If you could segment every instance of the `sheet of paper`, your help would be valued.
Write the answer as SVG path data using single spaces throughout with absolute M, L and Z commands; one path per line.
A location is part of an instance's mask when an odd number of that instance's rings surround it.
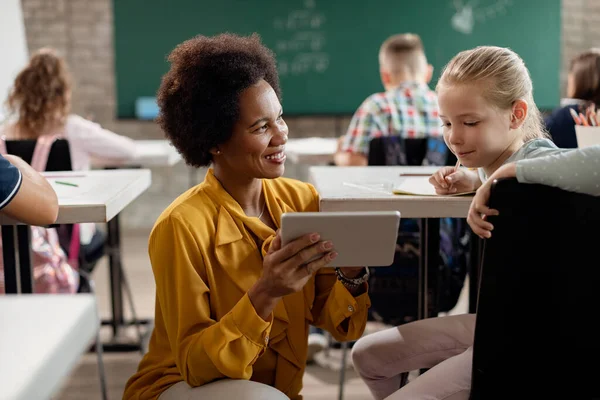
M 471 194 L 476 193 L 473 191 L 469 192 L 445 195 L 440 195 L 436 194 L 435 190 L 432 184 L 428 182 L 429 177 L 404 177 L 401 182 L 395 185 L 392 190 L 394 194 L 405 195 L 432 196 L 459 196 Z

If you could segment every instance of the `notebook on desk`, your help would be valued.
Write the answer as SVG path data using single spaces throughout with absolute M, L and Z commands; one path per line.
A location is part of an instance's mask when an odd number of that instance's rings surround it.
M 474 191 L 444 195 L 437 194 L 433 185 L 428 181 L 428 177 L 415 176 L 415 177 L 406 176 L 400 183 L 394 185 L 392 190 L 394 194 L 403 195 L 432 196 L 462 196 L 476 193 Z

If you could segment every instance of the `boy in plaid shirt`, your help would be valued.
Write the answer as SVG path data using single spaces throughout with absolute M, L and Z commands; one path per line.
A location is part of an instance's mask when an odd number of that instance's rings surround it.
M 442 137 L 441 122 L 438 109 L 437 96 L 428 86 L 433 68 L 427 62 L 419 35 L 407 33 L 390 36 L 382 45 L 379 53 L 380 73 L 385 92 L 372 94 L 361 105 L 355 113 L 345 136 L 341 137 L 338 151 L 335 156 L 335 163 L 340 166 L 367 165 L 370 139 L 378 137 L 398 135 L 407 138 Z

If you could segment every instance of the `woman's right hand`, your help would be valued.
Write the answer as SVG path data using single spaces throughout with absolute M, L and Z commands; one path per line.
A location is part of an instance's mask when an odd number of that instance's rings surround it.
M 455 168 L 450 166 L 440 168 L 429 178 L 429 182 L 434 186 L 437 194 L 443 195 L 461 193 L 474 191 L 482 184 L 476 172 L 463 168 L 459 168 L 455 173 Z
M 338 254 L 331 251 L 333 245 L 330 241 L 321 242 L 318 233 L 304 235 L 282 247 L 280 235 L 278 231 L 263 261 L 263 274 L 259 281 L 264 291 L 272 298 L 278 298 L 301 290 L 316 271 L 330 263 Z M 317 258 L 310 262 L 312 258 Z

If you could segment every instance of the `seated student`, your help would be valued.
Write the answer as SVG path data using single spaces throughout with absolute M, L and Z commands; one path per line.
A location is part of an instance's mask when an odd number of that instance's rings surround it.
M 546 127 L 556 145 L 560 148 L 577 148 L 577 141 L 575 129 L 575 122 L 571 114 L 571 109 L 578 113 L 584 113 L 584 111 L 591 103 L 600 106 L 600 49 L 594 48 L 580 54 L 571 61 L 568 75 L 567 86 L 567 98 L 561 101 L 561 107 L 553 111 L 545 120 Z
M 516 177 L 518 182 L 533 184 L 542 184 L 559 188 L 564 190 L 587 194 L 600 197 L 600 144 L 589 147 L 557 153 L 534 159 L 522 160 L 506 164 L 496 170 L 478 190 L 471 204 L 467 221 L 475 233 L 481 237 L 490 238 L 493 225 L 486 220 L 487 216 L 498 215 L 498 211 L 487 207 L 492 183 L 497 179 L 504 178 Z
M 537 157 L 561 151 L 549 140 L 543 128 L 540 113 L 534 102 L 529 72 L 521 58 L 511 50 L 499 47 L 483 46 L 460 53 L 451 60 L 444 70 L 437 87 L 445 141 L 462 165 L 477 171 L 462 168 L 455 172 L 453 167 L 443 167 L 429 179 L 439 194 L 457 193 L 475 190 L 505 163 Z M 354 366 L 368 386 L 375 398 L 401 400 L 468 399 L 470 392 L 472 355 L 475 321 L 474 313 L 416 321 L 363 337 L 353 347 Z M 431 369 L 405 385 L 407 372 L 424 368 Z
M 432 66 L 428 65 L 421 40 L 418 35 L 408 33 L 391 36 L 382 44 L 379 53 L 380 74 L 385 92 L 372 94 L 361 105 L 355 113 L 345 136 L 340 137 L 338 152 L 334 156 L 335 164 L 340 166 L 367 165 L 370 140 L 375 137 L 396 135 L 405 138 L 424 138 L 441 135 L 437 98 L 435 93 L 427 86 L 432 76 Z
M 98 124 L 74 114 L 70 114 L 71 100 L 71 78 L 65 61 L 52 49 L 42 48 L 32 54 L 28 63 L 16 77 L 7 100 L 9 121 L 0 126 L 0 136 L 15 140 L 36 139 L 43 135 L 54 135 L 68 139 L 73 170 L 90 170 L 91 157 L 115 160 L 132 160 L 136 154 L 135 142 L 129 138 L 114 133 L 103 128 Z M 86 260 L 94 260 L 103 254 L 104 236 L 100 231 L 95 229 L 95 224 L 79 224 L 81 241 L 80 256 Z M 67 233 L 62 239 L 63 249 L 68 252 L 71 235 Z M 80 279 L 81 291 L 87 291 L 87 279 Z M 95 263 L 89 263 L 88 267 L 92 268 Z
M 331 243 L 321 241 L 318 234 L 307 235 L 283 246 L 278 232 L 283 212 L 318 211 L 318 194 L 310 184 L 283 178 L 288 129 L 283 117 L 278 76 L 273 53 L 263 45 L 257 35 L 242 37 L 230 33 L 212 37 L 198 36 L 178 45 L 169 56 L 170 69 L 163 78 L 158 92 L 159 124 L 190 166 L 210 166 L 204 182 L 178 197 L 158 218 L 149 239 L 149 253 L 156 284 L 155 324 L 147 353 L 126 385 L 124 399 L 270 399 L 299 398 L 306 361 L 309 324 L 328 330 L 338 341 L 355 340 L 364 332 L 369 304 L 367 288 L 368 271 L 364 268 L 321 268 L 336 256 Z
M 60 135 L 69 141 L 73 170 L 90 170 L 91 157 L 96 157 L 113 160 L 130 160 L 134 158 L 136 150 L 134 141 L 127 137 L 116 134 L 103 128 L 98 124 L 70 112 L 72 95 L 71 88 L 71 78 L 65 61 L 52 49 L 42 48 L 31 55 L 28 65 L 17 75 L 6 103 L 9 111 L 9 121 L 0 127 L 0 135 L 4 135 L 7 139 L 35 139 L 42 135 Z
M 36 171 L 28 164 L 18 157 L 10 155 L 0 156 L 0 212 L 16 220 L 29 225 L 44 226 L 54 223 L 58 214 L 58 202 L 56 194 L 52 187 L 45 178 Z

